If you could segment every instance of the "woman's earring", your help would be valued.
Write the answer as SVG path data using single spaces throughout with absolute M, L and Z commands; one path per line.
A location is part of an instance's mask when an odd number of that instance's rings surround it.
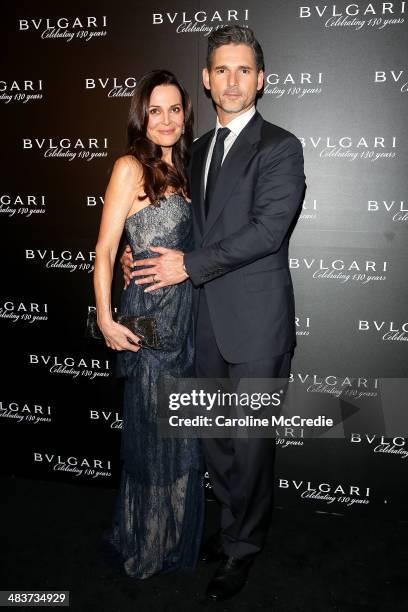
M 184 134 L 185 132 L 185 128 L 184 124 L 183 124 L 181 133 Z

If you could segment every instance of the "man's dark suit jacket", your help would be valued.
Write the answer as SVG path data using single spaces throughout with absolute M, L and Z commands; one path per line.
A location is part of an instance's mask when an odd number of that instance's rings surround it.
M 205 285 L 205 292 L 214 333 L 221 354 L 230 364 L 263 359 L 289 351 L 295 346 L 294 296 L 288 261 L 288 230 L 303 200 L 305 185 L 302 144 L 293 134 L 264 120 L 257 111 L 235 140 L 221 167 L 207 219 L 204 215 L 204 171 L 207 152 L 215 130 L 210 131 L 194 142 L 189 171 L 190 188 L 192 201 L 195 250 L 185 254 L 184 260 L 186 268 L 195 287 Z

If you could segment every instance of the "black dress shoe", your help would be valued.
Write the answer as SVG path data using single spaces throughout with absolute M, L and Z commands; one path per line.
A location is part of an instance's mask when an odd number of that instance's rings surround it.
M 233 596 L 243 588 L 247 581 L 248 574 L 253 561 L 253 557 L 246 557 L 242 558 L 232 557 L 228 557 L 221 562 L 208 586 L 206 590 L 206 597 L 215 601 L 227 599 Z
M 216 533 L 211 536 L 205 541 L 200 550 L 200 559 L 208 564 L 224 559 L 228 556 L 224 552 L 222 544 L 221 531 L 217 531 Z

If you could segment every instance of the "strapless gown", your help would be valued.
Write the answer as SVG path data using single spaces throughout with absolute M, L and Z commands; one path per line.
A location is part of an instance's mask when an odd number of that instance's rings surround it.
M 188 281 L 150 293 L 143 292 L 146 285 L 137 286 L 133 281 L 121 294 L 120 312 L 136 315 L 154 315 L 157 320 L 161 349 L 142 348 L 138 352 L 122 351 L 117 354 L 116 376 L 125 377 L 124 390 L 123 423 L 121 442 L 121 458 L 123 462 L 119 489 L 116 501 L 110 541 L 122 555 L 125 572 L 131 577 L 146 578 L 156 573 L 177 570 L 193 570 L 197 561 L 202 532 L 204 512 L 204 463 L 199 439 L 161 438 L 157 432 L 157 385 L 159 376 L 186 377 L 194 376 L 193 363 L 192 284 Z M 158 255 L 147 250 L 149 246 L 160 246 L 187 251 L 192 249 L 191 205 L 179 194 L 173 194 L 157 207 L 149 205 L 126 219 L 125 232 L 135 260 Z

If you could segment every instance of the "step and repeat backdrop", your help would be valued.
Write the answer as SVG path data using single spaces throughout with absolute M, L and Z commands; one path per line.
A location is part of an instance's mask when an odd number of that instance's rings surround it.
M 384 404 L 383 381 L 400 383 L 398 399 L 403 401 L 407 368 L 408 308 L 406 275 L 408 210 L 407 191 L 407 123 L 404 113 L 408 93 L 407 36 L 408 2 L 312 2 L 305 0 L 205 1 L 159 0 L 153 3 L 123 0 L 119 7 L 108 1 L 60 2 L 19 2 L 12 11 L 2 10 L 2 65 L 0 77 L 3 171 L 0 200 L 2 276 L 0 309 L 2 376 L 0 407 L 4 474 L 116 487 L 119 471 L 122 382 L 114 377 L 114 354 L 102 345 L 90 342 L 83 337 L 87 313 L 95 307 L 92 284 L 95 248 L 104 195 L 114 160 L 124 153 L 126 125 L 130 99 L 139 77 L 152 68 L 166 68 L 176 73 L 191 94 L 194 103 L 196 137 L 214 126 L 215 112 L 200 83 L 209 32 L 225 24 L 238 24 L 253 28 L 264 49 L 266 68 L 264 93 L 257 106 L 264 118 L 293 132 L 304 145 L 307 194 L 291 239 L 290 262 L 295 291 L 298 340 L 290 381 L 316 402 L 333 400 L 333 409 L 343 415 L 342 435 L 309 439 L 294 427 L 278 430 L 275 487 L 276 506 L 348 515 L 359 511 L 407 516 L 406 469 L 408 462 L 408 427 L 388 425 L 395 404 Z M 368 401 L 361 419 L 347 419 L 347 407 L 360 397 Z M 116 305 L 123 285 L 118 269 L 113 293 Z

